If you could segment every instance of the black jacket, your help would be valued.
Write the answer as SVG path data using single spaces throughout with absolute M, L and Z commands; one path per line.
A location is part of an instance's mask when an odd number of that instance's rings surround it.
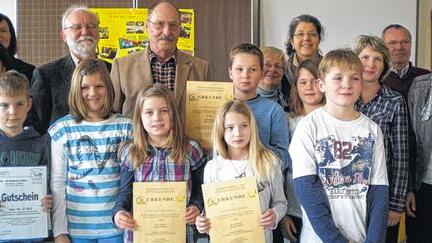
M 72 75 L 75 69 L 75 64 L 70 54 L 67 55 L 67 56 L 44 65 L 35 69 L 33 73 L 31 92 L 33 99 L 33 109 L 30 111 L 31 123 L 39 133 L 44 134 L 46 133 L 49 126 L 58 119 L 68 114 L 69 113 L 68 100 Z M 111 68 L 111 64 L 106 62 L 105 63 L 110 71 Z

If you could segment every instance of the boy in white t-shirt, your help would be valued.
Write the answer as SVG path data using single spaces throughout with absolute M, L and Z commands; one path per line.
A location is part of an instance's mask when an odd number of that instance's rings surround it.
M 362 75 L 363 65 L 356 55 L 348 49 L 337 49 L 326 54 L 319 66 L 319 77 L 318 84 L 321 91 L 325 93 L 326 104 L 312 112 L 302 119 L 297 126 L 289 149 L 293 165 L 293 174 L 296 194 L 302 206 L 303 216 L 303 227 L 301 235 L 301 242 L 384 242 L 387 223 L 388 203 L 388 182 L 382 133 L 378 125 L 368 118 L 354 109 L 354 104 L 361 92 L 362 86 Z

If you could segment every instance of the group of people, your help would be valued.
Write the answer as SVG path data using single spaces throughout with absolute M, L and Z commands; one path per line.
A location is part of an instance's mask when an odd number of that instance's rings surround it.
M 410 61 L 412 39 L 409 30 L 398 24 L 387 25 L 380 37 L 360 35 L 352 49 L 335 49 L 323 55 L 318 48 L 325 32 L 319 20 L 311 15 L 301 15 L 294 18 L 289 25 L 285 52 L 275 47 L 258 47 L 247 42 L 231 48 L 228 72 L 234 86 L 234 100 L 226 103 L 217 111 L 212 132 L 212 147 L 204 148 L 197 142 L 188 138 L 185 129 L 186 80 L 209 80 L 209 63 L 178 50 L 176 46 L 180 31 L 180 13 L 171 2 L 161 0 L 149 8 L 146 26 L 150 47 L 114 61 L 112 65 L 96 58 L 96 48 L 99 38 L 98 17 L 84 6 L 73 6 L 63 13 L 61 36 L 70 52 L 62 58 L 36 68 L 14 57 L 17 49 L 15 31 L 9 19 L 0 13 L 0 167 L 47 165 L 50 183 L 48 193 L 41 201 L 43 210 L 52 213 L 52 232 L 56 242 L 133 242 L 133 231 L 141 226 L 134 219 L 132 209 L 132 182 L 187 181 L 185 221 L 187 225 L 187 242 L 194 242 L 210 233 L 213 221 L 205 215 L 201 184 L 252 177 L 256 179 L 262 213 L 260 222 L 265 232 L 265 242 L 381 242 L 397 242 L 402 215 L 406 212 L 408 242 L 430 242 L 428 233 L 432 227 L 432 144 L 432 77 L 429 71 L 414 66 Z M 29 153 L 34 160 L 23 160 L 11 153 Z

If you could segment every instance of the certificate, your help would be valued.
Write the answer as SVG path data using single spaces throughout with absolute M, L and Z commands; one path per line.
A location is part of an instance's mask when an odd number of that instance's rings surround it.
M 42 211 L 41 200 L 46 194 L 47 190 L 47 170 L 46 166 L 37 166 L 35 167 L 0 167 L 0 240 L 33 239 L 42 238 L 46 238 L 48 233 L 48 214 Z
M 203 147 L 208 148 L 211 146 L 211 132 L 217 109 L 227 102 L 233 99 L 233 82 L 195 81 L 187 81 L 186 116 L 186 134 L 191 138 L 198 141 Z
M 182 243 L 186 242 L 186 223 L 185 219 L 186 205 L 186 182 L 145 182 L 137 183 L 133 183 L 133 216 L 137 224 L 137 228 L 134 232 L 134 242 L 139 243 L 145 242 L 148 243 L 159 243 L 163 242 Z
M 265 242 L 264 234 L 264 230 L 260 223 L 261 212 L 258 192 L 255 178 L 249 177 L 250 178 L 238 179 L 224 182 L 204 184 L 202 188 L 204 198 L 206 215 L 209 219 L 211 223 L 210 234 L 211 243 L 226 243 L 233 242 L 238 243 L 261 242 Z

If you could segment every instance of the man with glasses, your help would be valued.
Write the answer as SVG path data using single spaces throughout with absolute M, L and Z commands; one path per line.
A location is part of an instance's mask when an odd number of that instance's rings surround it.
M 386 45 L 390 52 L 391 60 L 392 64 L 391 68 L 391 72 L 387 78 L 382 82 L 387 86 L 402 94 L 406 100 L 409 89 L 414 78 L 421 75 L 429 73 L 429 71 L 421 68 L 415 67 L 410 61 L 412 42 L 411 35 L 408 29 L 401 25 L 397 24 L 391 24 L 384 29 L 382 33 L 382 37 Z
M 96 49 L 99 39 L 98 17 L 85 6 L 72 6 L 65 11 L 62 18 L 62 25 L 61 36 L 63 40 L 68 46 L 69 52 L 66 56 L 37 68 L 35 70 L 33 74 L 31 93 L 33 97 L 34 110 L 31 114 L 30 122 L 42 134 L 46 132 L 50 124 L 69 112 L 68 103 L 68 97 L 72 75 L 77 64 L 81 61 L 87 59 L 96 58 Z M 109 70 L 111 69 L 111 64 L 105 62 Z
M 400 93 L 404 98 L 407 103 L 408 101 L 408 93 L 415 77 L 429 73 L 428 70 L 416 67 L 409 61 L 411 55 L 412 39 L 409 30 L 403 26 L 398 24 L 392 24 L 383 29 L 382 36 L 384 41 L 390 53 L 391 61 L 391 71 L 387 77 L 383 80 L 383 84 Z M 413 233 L 414 229 L 414 215 L 411 210 L 414 198 L 415 184 L 416 156 L 416 141 L 410 118 L 409 120 L 408 132 L 409 138 L 409 168 L 408 191 L 406 201 L 408 216 L 406 222 L 407 230 L 406 228 L 409 242 L 415 242 Z
M 171 3 L 167 1 L 159 1 L 149 9 L 146 25 L 147 32 L 149 37 L 149 47 L 131 55 L 114 60 L 111 76 L 114 85 L 115 93 L 114 109 L 129 117 L 132 117 L 137 93 L 142 89 L 154 83 L 159 83 L 171 89 L 175 95 L 180 113 L 184 120 L 185 114 L 185 107 L 186 85 L 186 80 L 207 80 L 209 66 L 207 61 L 189 55 L 177 49 L 176 45 L 180 34 L 180 14 L 178 9 Z

